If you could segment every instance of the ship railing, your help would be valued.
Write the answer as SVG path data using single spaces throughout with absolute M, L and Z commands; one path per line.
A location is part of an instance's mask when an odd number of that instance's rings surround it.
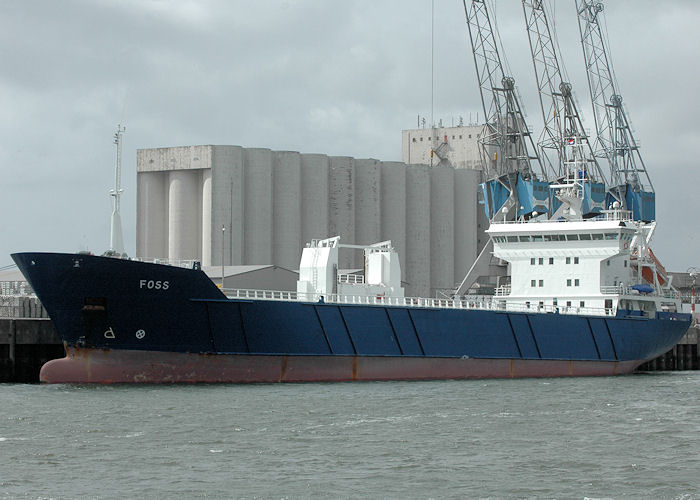
M 506 304 L 505 311 L 551 314 L 583 315 L 588 316 L 613 316 L 617 313 L 614 308 L 604 308 L 588 307 L 553 305 L 543 305 L 524 303 L 511 303 Z
M 162 258 L 146 259 L 138 257 L 131 258 L 132 261 L 165 265 L 190 269 L 196 269 L 200 267 L 200 261 L 195 260 L 191 259 L 172 259 Z
M 376 295 L 345 295 L 310 292 L 240 289 L 222 289 L 228 299 L 247 299 L 277 301 L 299 301 L 319 303 L 397 306 L 404 307 L 479 310 L 491 310 L 509 312 L 580 315 L 593 316 L 613 316 L 617 313 L 614 308 L 605 308 L 551 305 L 541 305 L 525 302 L 521 303 L 495 299 L 493 296 L 464 296 L 460 298 L 393 297 L 380 294 Z
M 297 292 L 293 291 L 258 290 L 248 289 L 222 289 L 222 291 L 228 298 L 235 299 L 250 299 L 278 301 L 293 301 L 297 300 L 298 296 Z
M 495 293 L 496 296 L 506 296 L 510 295 L 511 291 L 511 285 L 503 285 L 496 288 Z
M 639 295 L 657 297 L 680 300 L 682 298 L 679 291 L 667 289 L 655 290 L 652 292 L 644 294 L 627 285 L 622 284 L 615 286 L 601 286 L 600 289 L 602 295 L 635 295 L 635 296 Z
M 337 279 L 337 283 L 348 284 L 364 284 L 365 282 L 364 275 L 352 274 L 338 274 Z

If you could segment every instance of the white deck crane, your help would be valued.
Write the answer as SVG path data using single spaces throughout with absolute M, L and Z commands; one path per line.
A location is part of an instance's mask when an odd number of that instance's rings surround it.
M 608 54 L 604 34 L 603 4 L 599 1 L 587 0 L 575 0 L 578 17 L 578 22 L 595 121 L 597 136 L 595 151 L 597 157 L 606 158 L 610 168 L 610 189 L 626 209 L 631 211 L 634 219 L 648 221 L 655 220 L 655 199 L 654 190 L 638 146 L 631 129 Z
M 523 0 L 522 2 L 529 42 L 544 122 L 544 128 L 539 144 L 541 156 L 551 169 L 557 172 L 558 184 L 552 186 L 560 200 L 565 201 L 554 214 L 554 218 L 560 216 L 577 218 L 589 214 L 600 213 L 605 207 L 606 185 L 609 185 L 597 161 L 584 128 L 574 98 L 571 84 L 564 78 L 556 41 L 553 36 L 543 0 Z

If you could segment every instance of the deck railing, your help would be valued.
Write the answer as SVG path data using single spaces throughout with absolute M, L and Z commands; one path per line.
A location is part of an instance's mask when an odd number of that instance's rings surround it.
M 222 289 L 228 299 L 284 301 L 295 301 L 317 303 L 321 302 L 331 304 L 347 304 L 409 307 L 414 308 L 427 308 L 481 310 L 486 310 L 531 313 L 606 316 L 615 315 L 615 310 L 611 308 L 560 306 L 531 304 L 526 302 L 522 303 L 500 300 L 493 296 L 466 296 L 459 299 L 411 297 L 395 297 L 380 295 L 350 295 L 307 293 L 290 291 L 255 290 L 245 289 Z

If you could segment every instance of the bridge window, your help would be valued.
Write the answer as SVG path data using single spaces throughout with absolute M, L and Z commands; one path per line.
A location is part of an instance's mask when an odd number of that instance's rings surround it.
M 608 240 L 617 240 L 618 238 L 618 234 L 616 233 L 605 233 L 605 239 Z
M 569 234 L 565 236 L 568 241 L 575 241 L 579 240 L 579 235 L 577 234 Z
M 580 240 L 591 240 L 591 235 L 589 234 L 583 234 L 579 235 Z
M 604 237 L 603 234 L 599 233 L 595 233 L 592 235 L 592 239 L 595 240 L 603 240 Z
M 518 240 L 517 236 L 508 236 L 507 239 L 508 242 L 517 242 Z
M 529 236 L 519 236 L 519 241 L 522 242 L 529 242 L 531 241 Z

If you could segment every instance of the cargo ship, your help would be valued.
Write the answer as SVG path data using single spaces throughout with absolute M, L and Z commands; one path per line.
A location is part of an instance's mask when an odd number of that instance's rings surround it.
M 689 328 L 691 316 L 680 312 L 680 298 L 649 257 L 648 244 L 654 225 L 631 220 L 628 212 L 614 208 L 591 219 L 492 223 L 488 230 L 495 257 L 508 265 L 509 273 L 491 295 L 454 295 L 441 298 L 404 297 L 398 256 L 389 241 L 361 247 L 341 243 L 339 237 L 313 241 L 302 250 L 297 291 L 223 290 L 195 263 L 189 267 L 85 254 L 19 253 L 12 256 L 48 312 L 65 345 L 66 357 L 48 362 L 41 369 L 40 380 L 51 383 L 212 383 L 410 380 L 518 377 L 601 376 L 626 374 L 674 346 Z M 345 247 L 364 249 L 364 275 L 338 272 L 338 252 Z

